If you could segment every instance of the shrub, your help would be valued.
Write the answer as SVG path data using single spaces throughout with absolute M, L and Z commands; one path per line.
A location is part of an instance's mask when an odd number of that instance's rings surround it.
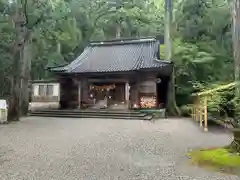
M 182 116 L 187 116 L 187 117 L 191 115 L 192 111 L 192 106 L 190 105 L 184 105 L 180 107 L 180 111 Z

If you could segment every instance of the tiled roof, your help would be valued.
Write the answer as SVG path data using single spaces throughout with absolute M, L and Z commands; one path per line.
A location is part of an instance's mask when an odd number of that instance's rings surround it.
M 142 38 L 140 39 L 127 39 L 123 40 L 123 39 L 109 41 L 99 42 L 92 42 L 87 46 L 82 54 L 78 58 L 68 65 L 64 67 L 54 68 L 53 71 L 62 71 L 68 73 L 74 73 L 97 72 L 114 72 L 133 71 L 152 68 L 161 68 L 172 64 L 163 60 L 157 60 L 159 47 L 159 42 L 154 38 Z

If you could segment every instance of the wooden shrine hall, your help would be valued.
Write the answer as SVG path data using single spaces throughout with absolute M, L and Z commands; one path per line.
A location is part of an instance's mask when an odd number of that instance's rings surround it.
M 167 101 L 167 89 L 169 81 L 173 68 L 173 63 L 162 60 L 160 56 L 160 41 L 153 37 L 148 38 L 120 39 L 97 42 L 90 42 L 79 57 L 68 65 L 61 67 L 56 67 L 49 69 L 57 75 L 60 86 L 60 105 L 61 109 L 90 108 L 101 109 L 105 108 L 112 109 L 164 108 Z

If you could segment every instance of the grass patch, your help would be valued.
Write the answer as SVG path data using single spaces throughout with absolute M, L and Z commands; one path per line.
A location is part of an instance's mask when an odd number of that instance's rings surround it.
M 198 165 L 201 166 L 221 171 L 227 173 L 231 173 L 235 174 L 240 175 L 240 155 L 239 155 L 235 153 L 231 153 L 228 149 L 224 148 L 216 148 L 216 149 L 196 150 L 189 153 L 188 152 L 188 157 L 190 157 L 192 162 L 193 163 Z

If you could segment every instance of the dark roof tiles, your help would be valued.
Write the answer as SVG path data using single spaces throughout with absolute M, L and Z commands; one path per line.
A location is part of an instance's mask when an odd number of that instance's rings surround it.
M 56 68 L 52 70 L 59 71 L 63 71 L 69 73 L 74 73 L 97 72 L 112 72 L 131 71 L 152 68 L 160 68 L 171 63 L 161 60 L 157 60 L 157 55 L 158 51 L 159 43 L 155 38 L 151 38 L 149 39 L 140 39 L 132 40 L 134 39 L 122 40 L 118 40 L 99 42 L 92 42 L 86 47 L 84 51 L 78 58 L 68 65 L 62 68 Z

